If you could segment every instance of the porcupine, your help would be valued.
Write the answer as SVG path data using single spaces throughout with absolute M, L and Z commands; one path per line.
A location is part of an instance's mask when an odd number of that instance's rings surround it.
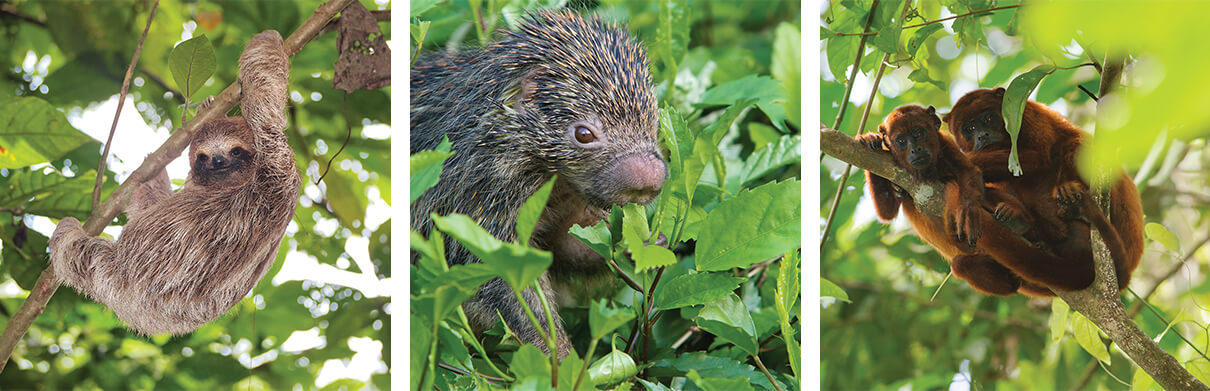
M 466 214 L 502 241 L 516 241 L 515 220 L 521 204 L 556 173 L 558 177 L 530 244 L 553 253 L 553 265 L 538 281 L 547 298 L 555 298 L 551 283 L 577 276 L 600 275 L 609 271 L 604 259 L 566 232 L 574 224 L 590 227 L 603 219 L 612 205 L 651 202 L 658 195 L 667 174 L 657 139 L 657 109 L 644 49 L 617 26 L 608 26 L 595 17 L 587 20 L 569 11 L 531 13 L 517 32 L 504 32 L 504 38 L 478 50 L 422 56 L 411 70 L 411 152 L 433 149 L 447 135 L 455 152 L 445 163 L 440 181 L 412 204 L 412 227 L 427 235 L 432 228 L 431 215 Z M 520 339 L 549 353 L 538 332 L 522 311 L 510 287 L 498 278 L 485 283 L 463 306 L 474 328 L 482 330 L 494 325 L 497 311 Z M 455 242 L 448 239 L 446 252 L 450 265 L 480 261 Z M 557 356 L 566 356 L 570 347 L 556 310 Z M 531 288 L 522 294 L 539 319 L 546 319 L 540 303 Z

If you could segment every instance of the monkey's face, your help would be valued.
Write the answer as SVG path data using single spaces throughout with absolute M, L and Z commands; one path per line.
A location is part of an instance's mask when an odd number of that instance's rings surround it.
M 196 133 L 190 146 L 190 161 L 191 169 L 189 181 L 208 188 L 229 188 L 243 186 L 252 180 L 255 172 L 254 162 L 255 152 L 251 138 L 251 132 L 239 117 L 232 117 L 206 124 Z
M 911 105 L 898 108 L 888 116 L 886 122 L 879 127 L 880 131 L 884 136 L 888 147 L 899 164 L 905 167 L 910 167 L 913 171 L 918 173 L 930 171 L 936 166 L 937 152 L 940 148 L 940 135 L 938 131 L 940 124 L 933 107 L 924 108 L 916 105 Z
M 1000 113 L 1003 100 L 1004 88 L 975 90 L 963 96 L 943 118 L 960 149 L 965 152 L 977 151 L 994 147 L 996 148 L 1009 147 L 1004 144 L 1010 142 L 1003 119 Z

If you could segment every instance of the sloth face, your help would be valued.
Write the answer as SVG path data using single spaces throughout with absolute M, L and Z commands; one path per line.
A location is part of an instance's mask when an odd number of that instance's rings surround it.
M 251 132 L 239 117 L 233 117 L 204 125 L 195 135 L 190 147 L 190 161 L 191 169 L 189 181 L 207 188 L 228 188 L 241 186 L 250 182 L 255 174 L 255 152 L 251 139 Z

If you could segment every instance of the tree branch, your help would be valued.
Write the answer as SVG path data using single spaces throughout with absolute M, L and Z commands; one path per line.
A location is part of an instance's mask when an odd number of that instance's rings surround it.
M 820 128 L 820 148 L 823 153 L 887 179 L 899 186 L 912 195 L 915 204 L 918 210 L 928 215 L 941 216 L 944 209 L 944 185 L 940 182 L 920 182 L 913 179 L 909 173 L 895 164 L 889 152 L 871 150 L 861 143 L 841 132 L 833 129 L 827 128 L 821 124 Z
M 199 113 L 189 122 L 173 133 L 163 145 L 145 159 L 138 169 L 123 183 L 112 194 L 100 207 L 93 210 L 83 227 L 84 231 L 95 237 L 115 218 L 128 201 L 133 190 L 136 185 L 151 178 L 184 150 L 193 134 L 202 124 L 222 118 L 235 104 L 239 97 L 240 88 L 237 82 L 230 85 L 218 95 L 208 109 Z M 52 268 L 48 266 L 41 274 L 34 288 L 0 335 L 0 372 L 9 360 L 13 351 L 36 317 L 42 312 L 58 286 Z M 319 6 L 313 14 L 284 41 L 287 56 L 292 56 L 321 32 L 324 26 L 353 0 L 331 0 Z

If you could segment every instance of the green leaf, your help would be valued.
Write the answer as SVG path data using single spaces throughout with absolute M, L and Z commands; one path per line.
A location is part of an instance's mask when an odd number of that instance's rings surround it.
M 638 369 L 633 359 L 625 353 L 615 348 L 610 352 L 592 364 L 588 371 L 589 377 L 595 382 L 601 385 L 610 385 L 618 383 L 637 374 Z
M 699 305 L 714 301 L 734 291 L 739 284 L 747 280 L 747 278 L 731 276 L 725 273 L 691 273 L 676 277 L 661 284 L 657 288 L 655 303 L 660 309 L 667 310 L 686 306 Z
M 217 61 L 213 47 L 206 36 L 203 34 L 182 42 L 173 49 L 169 57 L 169 67 L 173 75 L 174 80 L 178 88 L 186 98 L 191 98 L 204 84 L 216 70 Z
M 676 258 L 673 252 L 665 248 L 654 245 L 645 245 L 633 250 L 631 255 L 635 262 L 635 267 L 636 271 L 641 271 L 653 268 L 672 265 L 676 263 Z
M 686 375 L 687 378 L 693 381 L 695 385 L 706 391 L 744 391 L 753 390 L 748 380 L 742 377 L 724 378 L 713 377 L 707 378 L 702 377 L 696 370 L 690 370 Z
M 750 313 L 739 297 L 731 293 L 705 305 L 695 320 L 697 325 L 702 329 L 738 347 L 751 355 L 756 353 L 758 349 L 755 326 Z
M 826 279 L 820 278 L 820 297 L 833 297 L 845 302 L 851 302 L 848 297 L 846 292 L 836 284 Z
M 1065 335 L 1067 328 L 1070 311 L 1068 306 L 1063 300 L 1052 300 L 1052 309 L 1049 324 L 1049 328 L 1051 336 L 1051 340 L 1056 342 L 1062 339 Z
M 655 50 L 665 67 L 663 71 L 665 81 L 671 82 L 677 73 L 680 61 L 684 58 L 689 41 L 690 27 L 687 16 L 688 8 L 687 0 L 659 0 L 658 5 L 658 21 Z
M 651 237 L 651 233 L 647 219 L 645 208 L 640 205 L 631 203 L 623 206 L 624 224 L 622 234 L 629 250 L 633 252 L 642 247 L 647 239 Z
M 1210 382 L 1210 362 L 1203 358 L 1198 358 L 1184 365 L 1194 377 L 1203 383 Z
M 356 379 L 344 378 L 336 380 L 321 388 L 320 391 L 329 391 L 352 390 L 359 390 L 365 388 L 365 383 Z M 245 386 L 242 381 L 240 384 L 241 390 Z
M 16 234 L 16 229 L 25 229 L 26 240 L 19 249 L 11 245 L 7 241 L 0 245 L 0 275 L 7 274 L 16 282 L 18 286 L 27 291 L 32 291 L 41 273 L 49 264 L 47 249 L 49 238 L 37 231 L 24 226 L 22 222 L 20 226 L 5 224 L 0 224 L 0 235 L 6 238 L 13 238 Z M 4 213 L 0 213 L 0 217 L 11 219 L 11 215 Z
M 1160 390 L 1160 389 L 1153 379 L 1140 367 L 1136 367 L 1131 378 L 1131 385 L 1130 389 L 1133 391 L 1141 391 Z
M 553 176 L 523 203 L 518 212 L 515 226 L 518 237 L 518 244 L 528 246 L 530 241 L 531 236 L 540 216 L 545 208 L 552 188 L 557 176 Z
M 746 99 L 755 99 L 755 104 L 768 116 L 775 127 L 784 132 L 788 131 L 784 126 L 785 112 L 783 104 L 786 99 L 786 93 L 781 83 L 766 76 L 749 75 L 743 78 L 725 83 L 711 88 L 704 93 L 701 102 L 695 105 L 701 107 L 706 106 L 734 104 L 737 100 Z M 731 121 L 725 121 L 728 129 Z M 713 144 L 717 145 L 717 138 Z
M 920 83 L 927 83 L 932 85 L 943 91 L 947 90 L 943 82 L 932 79 L 929 75 L 928 70 L 924 68 L 920 68 L 913 71 L 908 75 L 908 79 L 915 82 Z
M 605 259 L 611 259 L 610 242 L 610 233 L 605 221 L 599 221 L 596 225 L 589 227 L 582 227 L 577 224 L 572 226 L 569 231 L 569 234 L 578 239 Z
M 545 379 L 548 385 L 551 374 L 549 357 L 532 344 L 526 344 L 521 346 L 513 356 L 510 362 L 509 367 L 518 380 L 529 378 Z
M 409 203 L 414 202 L 426 191 L 437 184 L 441 173 L 443 169 L 443 164 L 446 159 L 453 155 L 453 152 L 428 151 L 423 151 L 409 155 L 411 172 L 410 183 L 410 198 Z
M 735 196 L 723 201 L 707 215 L 699 234 L 694 260 L 699 271 L 713 271 L 745 266 L 771 258 L 798 247 L 801 242 L 800 225 L 801 205 L 800 197 L 801 185 L 797 180 L 789 180 L 778 183 L 769 183 L 751 190 L 744 190 Z
M 445 0 L 414 0 L 409 2 L 410 12 L 410 17 L 414 19 L 433 7 L 438 4 Z
M 801 124 L 801 85 L 800 81 L 801 57 L 800 32 L 795 25 L 784 22 L 777 26 L 774 38 L 771 71 L 773 77 L 780 82 L 787 96 L 783 104 L 787 114 L 787 120 L 796 125 Z
M 800 162 L 800 137 L 796 135 L 784 135 L 775 143 L 764 145 L 751 154 L 744 163 L 744 167 L 740 175 L 741 185 L 748 185 L 752 181 L 773 170 L 784 166 Z
M 780 329 L 782 333 L 782 338 L 786 344 L 788 357 L 791 368 L 796 376 L 799 376 L 800 345 L 795 337 L 795 331 L 790 322 L 798 314 L 791 314 L 800 292 L 799 287 L 800 275 L 798 265 L 800 260 L 797 251 L 791 251 L 784 255 L 780 263 L 780 267 L 777 279 L 776 292 L 777 299 L 775 306 L 777 311 Z
M 1179 253 L 1180 251 L 1179 239 L 1162 225 L 1157 223 L 1147 223 L 1145 226 L 1145 232 L 1147 237 L 1162 244 L 1165 248 L 1174 253 Z
M 552 263 L 552 253 L 510 243 L 503 242 L 493 236 L 465 215 L 458 214 L 442 217 L 434 214 L 432 218 L 434 223 L 439 229 L 452 237 L 490 268 L 515 290 L 522 291 L 535 281 Z
M 35 97 L 0 97 L 0 169 L 12 169 L 50 161 L 58 159 L 79 146 L 91 140 L 89 136 L 71 126 L 64 115 L 46 101 Z
M 364 227 L 366 208 L 369 202 L 367 195 L 363 192 L 354 190 L 364 188 L 364 184 L 358 180 L 356 174 L 351 171 L 342 169 L 333 169 L 323 178 L 327 199 L 332 210 L 343 227 L 347 228 L 359 233 Z
M 603 338 L 617 328 L 623 325 L 635 317 L 634 313 L 630 310 L 625 308 L 607 308 L 605 300 L 596 300 L 590 305 L 589 314 L 589 324 L 593 339 L 599 339 Z
M 718 146 L 727 131 L 742 111 L 754 102 L 751 98 L 735 102 L 714 122 L 693 139 L 691 153 L 687 156 L 683 155 L 683 168 L 680 172 L 680 182 L 677 186 L 685 191 L 687 204 L 692 204 L 693 195 L 706 165 L 711 162 L 718 151 Z
M 1109 352 L 1100 337 L 1099 330 L 1093 323 L 1078 312 L 1072 312 L 1071 316 L 1072 330 L 1076 340 L 1083 349 L 1095 358 L 1107 365 L 1111 365 Z
M 937 23 L 923 26 L 917 30 L 907 44 L 907 53 L 911 56 L 915 56 L 915 55 L 919 49 L 931 35 L 937 31 L 942 29 L 944 25 Z
M 846 36 L 842 37 L 834 37 L 827 40 L 826 47 L 826 51 L 828 67 L 838 84 L 844 84 L 848 82 L 848 74 L 844 72 L 852 65 L 858 53 L 858 45 L 860 41 L 858 36 Z
M 56 173 L 46 173 L 42 171 L 16 171 L 11 174 L 6 185 L 0 187 L 0 208 L 19 209 L 29 213 L 55 218 L 71 216 L 80 219 L 86 218 L 90 210 L 91 194 L 95 181 L 95 171 L 88 170 L 72 178 L 64 177 Z
M 1018 76 L 1011 82 L 1004 95 L 1001 114 L 1005 120 L 1006 129 L 1010 136 L 1012 146 L 1009 158 L 1009 170 L 1018 177 L 1023 173 L 1019 163 L 1017 141 L 1021 126 L 1025 107 L 1029 96 L 1045 76 L 1053 72 L 1056 68 L 1052 65 L 1043 64 L 1036 67 L 1032 70 Z

